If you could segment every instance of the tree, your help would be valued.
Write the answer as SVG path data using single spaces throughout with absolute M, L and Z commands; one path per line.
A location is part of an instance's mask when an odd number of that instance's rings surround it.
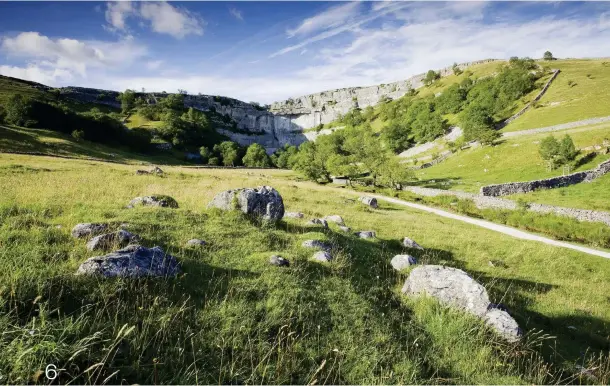
M 426 75 L 423 81 L 424 85 L 428 86 L 430 85 L 437 80 L 440 79 L 440 73 L 438 73 L 433 70 L 429 70 L 426 74 Z
M 575 146 L 571 137 L 566 134 L 559 143 L 558 154 L 558 158 L 561 166 L 567 164 L 575 159 L 578 154 L 578 151 Z
M 325 181 L 330 181 L 330 174 L 326 167 L 324 160 L 320 153 L 317 152 L 317 142 L 305 142 L 299 146 L 299 150 L 294 159 L 293 170 L 300 172 L 307 178 L 314 181 L 318 181 L 321 179 Z
M 555 60 L 552 53 L 550 51 L 546 51 L 543 56 L 543 59 L 547 61 Z
M 266 152 L 264 147 L 259 144 L 255 143 L 247 147 L 246 155 L 242 159 L 243 164 L 248 167 L 267 167 L 271 166 L 269 158 Z
M 298 151 L 297 147 L 286 144 L 281 148 L 276 151 L 270 158 L 273 165 L 278 168 L 287 169 L 291 169 L 294 163 L 294 158 Z
M 550 169 L 554 169 L 557 165 L 557 159 L 559 152 L 560 144 L 554 136 L 550 135 L 540 142 L 539 149 L 539 154 L 543 160 L 547 161 L 548 165 Z
M 474 104 L 469 106 L 463 112 L 460 119 L 462 128 L 464 131 L 464 136 L 467 141 L 477 140 L 483 144 L 487 144 L 491 145 L 495 139 L 499 138 L 500 134 L 493 128 L 493 119 L 487 110 L 479 105 Z
M 380 175 L 379 179 L 382 184 L 389 187 L 400 190 L 404 184 L 413 179 L 414 175 L 413 171 L 402 165 L 396 157 L 389 157 L 386 162 L 381 165 L 380 171 Z
M 208 165 L 215 166 L 216 166 L 220 165 L 220 161 L 218 157 L 210 157 L 208 161 Z
M 408 126 L 401 121 L 393 120 L 382 130 L 381 135 L 387 146 L 395 153 L 399 153 L 407 149 L 412 145 L 411 136 L 411 132 Z
M 239 146 L 235 142 L 229 141 L 224 141 L 219 144 L 215 145 L 213 149 L 215 153 L 219 154 L 221 156 L 223 165 L 228 166 L 238 166 L 239 156 Z
M 136 99 L 134 90 L 127 89 L 123 92 L 118 95 L 117 100 L 121 102 L 121 105 L 122 111 L 125 115 L 127 113 L 135 107 L 135 103 Z
M 201 155 L 203 164 L 204 163 L 207 163 L 212 155 L 212 153 L 208 147 L 202 146 L 199 150 L 199 154 Z
M 71 135 L 74 139 L 76 142 L 80 142 L 85 138 L 85 134 L 83 130 L 74 130 L 71 134 Z
M 457 76 L 461 75 L 463 72 L 463 70 L 459 67 L 457 63 L 454 63 L 452 67 L 453 74 Z
M 5 105 L 5 115 L 4 119 L 6 123 L 11 124 L 18 126 L 24 126 L 29 119 L 30 121 L 30 115 L 32 108 L 32 104 L 30 100 L 25 98 L 20 94 L 13 94 L 7 101 Z

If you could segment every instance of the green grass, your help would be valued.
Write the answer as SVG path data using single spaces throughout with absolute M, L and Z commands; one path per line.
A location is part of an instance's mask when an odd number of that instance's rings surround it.
M 610 265 L 603 259 L 531 242 L 525 242 L 467 224 L 382 203 L 379 210 L 370 210 L 350 200 L 356 197 L 349 192 L 296 180 L 291 172 L 275 170 L 193 170 L 168 166 L 165 176 L 134 176 L 135 166 L 5 154 L 0 156 L 0 317 L 0 373 L 6 383 L 48 383 L 41 372 L 49 362 L 63 369 L 61 383 L 259 383 L 324 384 L 384 383 L 548 383 L 573 381 L 574 363 L 590 366 L 589 360 L 595 360 L 598 383 L 610 382 L 609 358 L 598 356 L 609 348 L 610 310 L 608 303 Z M 506 304 L 528 335 L 522 345 L 506 345 L 478 321 L 428 300 L 405 299 L 399 292 L 407 273 L 396 274 L 389 265 L 390 257 L 404 251 L 398 240 L 408 235 L 427 249 L 411 252 L 423 263 L 443 264 L 464 269 L 487 286 L 492 299 Z M 159 245 L 180 259 L 185 273 L 174 280 L 100 280 L 73 276 L 78 265 L 93 254 L 86 251 L 83 240 L 73 240 L 68 232 L 77 222 L 132 223 L 130 230 L 142 236 L 144 246 Z M 222 189 L 270 184 L 281 192 L 288 211 L 304 211 L 309 218 L 339 213 L 354 230 L 373 229 L 380 239 L 369 241 L 338 233 L 332 224 L 330 231 L 304 225 L 306 220 L 289 219 L 274 227 L 261 226 L 239 214 L 205 209 L 210 199 Z M 180 209 L 124 209 L 130 198 L 146 194 L 167 194 L 179 201 Z M 299 244 L 309 238 L 331 240 L 337 260 L 329 264 L 315 263 Z M 293 263 L 286 269 L 268 266 L 267 259 L 273 253 L 280 253 Z M 196 237 L 208 241 L 208 247 L 196 250 L 183 247 L 188 239 Z M 490 267 L 489 260 L 502 260 L 506 268 Z
M 567 130 L 553 133 L 545 133 L 505 139 L 499 145 L 482 147 L 460 151 L 439 164 L 417 172 L 423 186 L 434 186 L 440 181 L 451 180 L 450 184 L 454 189 L 472 192 L 478 192 L 481 186 L 498 183 L 525 181 L 550 177 L 562 174 L 562 170 L 548 170 L 545 163 L 538 155 L 539 141 L 550 134 L 559 138 L 568 133 L 572 138 L 577 148 L 580 148 L 602 143 L 604 139 L 610 137 L 610 124 L 604 124 L 587 127 Z M 571 172 L 591 169 L 610 157 L 606 155 L 599 155 L 583 163 Z
M 154 129 L 158 128 L 162 126 L 164 122 L 162 121 L 151 121 L 144 117 L 136 113 L 129 116 L 125 125 L 129 128 L 141 128 Z
M 579 59 L 577 60 L 561 60 L 550 62 L 545 64 L 562 70 L 540 101 L 541 107 L 531 109 L 523 115 L 505 127 L 502 131 L 516 131 L 543 127 L 591 118 L 610 115 L 610 96 L 607 91 L 610 86 L 610 59 L 603 59 L 587 60 Z M 568 82 L 574 82 L 572 87 Z

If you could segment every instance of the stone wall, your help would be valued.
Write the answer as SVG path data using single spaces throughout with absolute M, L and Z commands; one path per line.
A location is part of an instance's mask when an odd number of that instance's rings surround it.
M 480 190 L 480 194 L 484 196 L 501 196 L 519 193 L 527 193 L 539 189 L 550 189 L 563 187 L 583 182 L 590 182 L 609 172 L 610 172 L 610 159 L 600 164 L 594 169 L 567 175 L 538 180 L 523 182 L 517 182 L 484 186 Z

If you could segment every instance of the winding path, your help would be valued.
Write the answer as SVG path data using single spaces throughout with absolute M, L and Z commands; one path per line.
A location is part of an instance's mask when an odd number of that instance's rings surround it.
M 394 198 L 373 194 L 366 194 L 380 200 L 392 203 L 435 214 L 444 217 L 464 222 L 511 236 L 519 239 L 535 241 L 558 247 L 570 249 L 592 255 L 610 259 L 610 252 L 608 252 L 574 244 L 555 240 L 545 237 L 536 235 L 510 227 L 484 220 L 476 219 L 469 217 L 452 213 L 442 210 Z M 359 194 L 357 191 L 353 194 Z

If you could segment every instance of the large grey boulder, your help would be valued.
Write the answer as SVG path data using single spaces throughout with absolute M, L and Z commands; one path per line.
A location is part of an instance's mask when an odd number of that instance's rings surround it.
M 320 252 L 316 252 L 312 257 L 314 260 L 324 262 L 329 262 L 333 260 L 332 255 L 327 251 L 318 251 Z
M 103 256 L 91 257 L 79 266 L 77 273 L 79 275 L 93 275 L 107 277 L 117 277 L 136 278 L 150 276 L 164 277 L 178 275 L 181 271 L 180 265 L 174 257 L 166 253 L 159 247 L 147 248 L 137 245 L 133 245 Z
M 98 223 L 79 223 L 72 229 L 71 233 L 73 237 L 78 238 L 84 238 L 94 236 L 102 233 L 107 231 L 109 227 L 108 224 Z
M 373 197 L 367 196 L 363 196 L 358 199 L 362 204 L 363 204 L 376 209 L 378 206 L 377 199 Z
M 317 240 L 307 240 L 302 243 L 302 247 L 308 248 L 312 248 L 325 250 L 329 250 L 331 249 L 331 245 L 330 244 L 323 241 Z
M 409 255 L 397 255 L 392 258 L 392 259 L 390 263 L 394 269 L 400 271 L 412 265 L 416 265 L 416 259 L 413 257 Z
M 163 195 L 153 195 L 151 196 L 147 196 L 137 197 L 131 200 L 127 208 L 133 208 L 136 206 L 148 206 L 159 207 L 174 208 L 178 208 L 178 204 L 175 199 L 169 196 Z
M 423 247 L 422 247 L 417 243 L 413 240 L 407 237 L 404 237 L 403 242 L 403 246 L 410 248 L 421 250 L 423 250 Z
M 253 215 L 267 221 L 279 221 L 284 215 L 284 205 L 281 195 L 273 188 L 269 186 L 262 186 L 255 188 L 248 188 L 229 190 L 218 193 L 208 205 L 209 208 L 218 208 L 224 210 L 240 210 L 244 213 Z
M 461 309 L 481 318 L 502 336 L 511 342 L 520 339 L 521 332 L 516 322 L 506 311 L 492 307 L 486 289 L 463 271 L 458 269 L 436 265 L 423 265 L 412 270 L 402 289 L 402 293 L 411 296 L 427 295 L 435 298 L 445 305 Z
M 342 217 L 338 215 L 328 215 L 330 216 L 326 216 L 322 219 L 328 221 L 333 222 L 339 225 L 345 225 L 344 221 Z
M 130 243 L 139 241 L 139 236 L 133 234 L 125 230 L 118 230 L 118 231 L 110 233 L 99 235 L 91 239 L 86 245 L 87 249 L 90 251 L 101 249 L 120 248 L 124 247 Z
M 376 236 L 376 232 L 374 231 L 359 231 L 354 234 L 360 238 L 366 239 L 375 238 Z

